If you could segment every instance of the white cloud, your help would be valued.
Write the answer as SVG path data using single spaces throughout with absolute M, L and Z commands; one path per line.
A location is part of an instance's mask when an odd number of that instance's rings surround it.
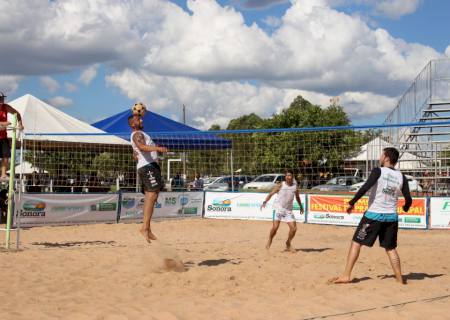
M 403 16 L 411 14 L 417 11 L 423 2 L 423 0 L 324 0 L 329 6 L 334 7 L 338 7 L 355 6 L 370 15 L 380 16 L 384 16 L 393 19 L 398 19 Z
M 230 6 L 221 7 L 215 0 L 187 0 L 188 12 L 167 0 L 136 0 L 131 3 L 124 0 L 84 0 L 34 1 L 18 0 L 0 2 L 0 50 L 8 64 L 0 64 L 0 73 L 13 75 L 46 74 L 68 71 L 87 67 L 80 76 L 80 81 L 87 84 L 96 76 L 100 63 L 108 65 L 106 70 L 112 70 L 107 82 L 116 86 L 132 99 L 145 98 L 166 114 L 178 114 L 181 103 L 189 105 L 190 113 L 199 119 L 198 125 L 205 127 L 216 119 L 221 121 L 253 111 L 265 116 L 288 104 L 298 92 L 306 92 L 318 98 L 322 94 L 324 99 L 337 95 L 355 107 L 347 109 L 356 117 L 362 112 L 385 111 L 374 108 L 373 99 L 378 99 L 381 105 L 389 105 L 392 98 L 404 91 L 417 74 L 429 60 L 444 56 L 430 47 L 395 38 L 384 29 L 371 27 L 361 18 L 338 11 L 329 5 L 330 1 L 343 2 L 350 0 L 292 0 L 290 6 L 273 32 L 269 34 L 256 24 L 247 25 L 241 13 Z M 385 1 L 351 0 L 381 6 Z M 390 10 L 386 4 L 383 12 L 395 12 L 392 0 Z M 249 84 L 253 79 L 260 83 L 260 87 Z M 234 106 L 225 113 L 227 106 Z
M 60 87 L 59 83 L 56 80 L 49 76 L 41 76 L 39 80 L 41 85 L 45 87 L 50 93 L 55 93 Z
M 267 17 L 263 19 L 263 21 L 266 25 L 270 27 L 275 28 L 279 27 L 281 24 L 281 19 L 277 17 L 273 16 L 267 16 Z
M 389 97 L 375 94 L 368 92 L 344 92 L 340 97 L 340 104 L 345 107 L 346 112 L 356 117 L 360 117 L 368 115 L 374 115 L 382 113 L 386 113 L 394 109 L 397 103 L 399 97 Z
M 450 58 L 450 45 L 448 46 L 447 47 L 445 51 L 446 56 L 449 58 Z
M 7 95 L 15 92 L 19 85 L 19 81 L 23 78 L 18 76 L 4 75 L 0 75 L 0 91 Z
M 136 6 L 131 6 L 128 1 L 118 0 L 81 0 L 40 1 L 16 0 L 15 1 L 0 1 L 0 49 L 3 61 L 10 62 L 0 64 L 0 73 L 28 75 L 33 74 L 45 74 L 70 71 L 99 62 L 106 62 L 119 64 L 134 61 L 139 54 L 141 35 L 138 30 L 139 19 L 144 15 L 151 13 L 153 8 L 157 13 L 157 0 L 136 0 Z
M 236 81 L 222 82 L 205 82 L 184 77 L 171 77 L 161 76 L 149 73 L 139 73 L 129 70 L 107 76 L 107 83 L 119 87 L 126 96 L 133 100 L 145 102 L 150 110 L 171 115 L 181 119 L 181 105 L 186 103 L 189 122 L 198 128 L 207 129 L 213 124 L 219 124 L 224 128 L 232 118 L 253 112 L 263 117 L 268 117 L 288 106 L 296 96 L 301 95 L 313 103 L 325 106 L 329 105 L 331 96 L 320 93 L 302 90 L 282 89 L 266 86 L 258 86 L 247 83 L 241 83 Z M 377 114 L 391 110 L 395 105 L 397 99 L 365 92 L 347 92 L 340 94 L 341 104 L 345 106 L 345 110 L 355 117 Z
M 61 96 L 55 96 L 55 97 L 48 99 L 49 104 L 56 107 L 60 108 L 63 107 L 67 107 L 73 105 L 73 101 L 71 99 Z
M 397 94 L 431 58 L 442 56 L 430 47 L 410 43 L 394 38 L 384 29 L 371 29 L 362 19 L 338 11 L 330 7 L 325 0 L 292 0 L 291 6 L 281 19 L 281 25 L 270 35 L 257 25 L 247 26 L 242 14 L 231 7 L 222 7 L 214 0 L 186 1 L 190 12 L 186 12 L 171 2 L 159 0 L 136 0 L 131 7 L 123 0 L 80 1 L 70 0 L 31 3 L 32 7 L 24 10 L 30 2 L 23 0 L 0 3 L 0 26 L 2 39 L 0 50 L 12 56 L 4 58 L 12 63 L 0 65 L 0 72 L 15 70 L 14 74 L 69 70 L 82 66 L 91 65 L 83 74 L 86 83 L 96 72 L 98 62 L 107 63 L 117 70 L 125 68 L 140 69 L 165 76 L 182 76 L 215 81 L 258 80 L 277 85 L 330 93 L 345 91 L 372 91 L 383 94 Z M 1 12 L 16 12 L 15 18 Z M 17 21 L 30 21 L 29 25 Z M 28 14 L 33 11 L 33 20 Z
M 431 58 L 440 57 L 439 53 L 429 47 L 417 44 L 410 44 L 400 39 L 393 38 L 385 29 L 372 29 L 361 19 L 337 11 L 326 5 L 325 1 L 313 0 L 295 1 L 282 18 L 282 25 L 270 36 L 256 25 L 247 26 L 241 14 L 230 7 L 220 7 L 215 1 L 206 0 L 186 2 L 192 14 L 168 11 L 161 23 L 159 31 L 147 34 L 145 39 L 150 46 L 145 61 L 141 68 L 160 75 L 193 77 L 203 80 L 226 81 L 235 80 L 258 79 L 276 86 L 304 89 L 329 93 L 347 91 L 373 91 L 377 93 L 395 95 L 407 85 Z
M 87 68 L 80 74 L 79 81 L 85 85 L 89 85 L 94 78 L 96 77 L 98 72 L 99 66 L 98 64 L 95 64 Z
M 70 92 L 74 92 L 78 90 L 77 86 L 69 82 L 65 82 L 64 84 L 66 91 Z
M 397 19 L 402 16 L 414 13 L 418 9 L 421 4 L 422 0 L 377 0 L 374 5 L 375 11 L 380 14 L 388 17 L 393 19 Z

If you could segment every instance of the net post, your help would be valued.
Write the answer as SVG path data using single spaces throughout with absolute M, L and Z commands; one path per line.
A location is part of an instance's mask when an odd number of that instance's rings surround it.
M 17 119 L 17 115 L 14 113 L 12 121 L 12 144 L 11 149 L 10 166 L 10 170 L 8 194 L 8 209 L 7 216 L 6 231 L 5 247 L 8 251 L 10 247 L 10 240 L 11 226 L 12 214 L 14 194 L 14 188 L 15 166 L 15 157 L 16 147 Z
M 231 148 L 230 153 L 230 161 L 231 177 L 231 191 L 234 192 L 234 175 L 233 158 L 233 151 Z

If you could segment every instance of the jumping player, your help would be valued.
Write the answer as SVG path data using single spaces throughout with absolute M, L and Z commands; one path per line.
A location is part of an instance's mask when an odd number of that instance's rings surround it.
M 267 196 L 265 200 L 261 205 L 261 209 L 265 207 L 268 202 L 274 194 L 279 194 L 274 203 L 274 210 L 273 225 L 270 231 L 268 241 L 266 245 L 266 249 L 269 249 L 280 225 L 280 221 L 283 221 L 287 223 L 289 227 L 289 231 L 288 238 L 286 242 L 286 250 L 290 251 L 292 250 L 291 243 L 297 231 L 296 221 L 293 212 L 293 201 L 295 197 L 300 207 L 301 214 L 305 213 L 304 212 L 295 180 L 293 176 L 293 171 L 287 170 L 285 173 L 285 181 L 275 187 Z
M 394 169 L 399 157 L 399 152 L 394 148 L 385 148 L 382 153 L 379 160 L 381 167 L 373 169 L 367 181 L 358 191 L 350 202 L 347 211 L 350 214 L 353 209 L 355 204 L 366 192 L 370 190 L 369 201 L 369 206 L 358 226 L 354 234 L 350 247 L 344 273 L 339 277 L 331 279 L 330 282 L 335 283 L 347 283 L 351 282 L 351 272 L 359 256 L 360 250 L 362 245 L 372 247 L 378 236 L 380 245 L 385 249 L 390 261 L 391 266 L 394 272 L 397 282 L 405 284 L 401 271 L 400 259 L 396 249 L 397 245 L 398 219 L 397 208 L 399 195 L 402 193 L 405 199 L 405 204 L 402 209 L 407 212 L 412 204 L 412 200 L 409 189 L 408 182 L 404 175 L 398 170 Z
M 150 136 L 143 132 L 143 123 L 141 118 L 137 116 L 129 116 L 128 122 L 132 130 L 131 138 L 131 142 L 133 149 L 133 155 L 137 157 L 137 165 L 138 173 L 143 189 L 145 196 L 143 212 L 144 212 L 143 225 L 140 232 L 149 243 L 152 240 L 157 240 L 156 236 L 152 233 L 150 224 L 155 204 L 157 200 L 159 192 L 163 187 L 163 181 L 160 168 L 157 162 L 157 152 L 167 152 L 167 148 L 156 146 L 150 137 Z

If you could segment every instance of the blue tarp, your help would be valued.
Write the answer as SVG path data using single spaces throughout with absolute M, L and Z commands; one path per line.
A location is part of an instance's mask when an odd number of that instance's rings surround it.
M 224 139 L 210 133 L 201 131 L 186 125 L 149 111 L 148 110 L 143 118 L 144 131 L 151 136 L 153 141 L 157 144 L 168 148 L 171 150 L 200 150 L 223 149 L 231 148 L 232 144 L 230 140 Z M 128 124 L 128 118 L 131 114 L 131 110 L 127 110 L 95 123 L 92 126 L 130 141 L 131 129 Z

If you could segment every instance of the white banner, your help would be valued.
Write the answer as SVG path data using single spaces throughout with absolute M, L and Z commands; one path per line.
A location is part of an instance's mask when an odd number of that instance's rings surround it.
M 118 211 L 118 194 L 32 194 L 22 193 L 20 200 L 16 194 L 15 212 L 20 216 L 20 226 L 62 225 L 79 224 L 101 222 L 116 222 Z M 18 221 L 14 221 L 15 226 Z
M 226 219 L 260 220 L 265 220 L 272 221 L 274 212 L 273 208 L 273 203 L 276 198 L 276 195 L 269 201 L 264 209 L 260 210 L 260 206 L 267 196 L 267 193 L 246 193 L 248 192 L 236 193 L 206 192 L 205 197 L 205 218 Z M 297 222 L 304 223 L 305 221 L 305 214 L 301 215 L 297 202 L 294 198 L 294 215 Z M 304 209 L 306 199 L 305 195 L 301 194 L 300 197 L 302 203 Z
M 318 195 L 310 194 L 308 197 L 308 207 L 307 222 L 310 223 L 354 226 L 357 226 L 368 206 L 368 197 L 361 198 L 355 205 L 354 209 L 351 214 L 347 214 L 346 210 L 348 206 L 348 202 L 352 199 L 352 196 L 327 195 Z M 397 211 L 399 215 L 398 219 L 400 228 L 423 229 L 427 228 L 427 223 L 426 219 L 427 213 L 426 198 L 413 198 L 413 202 L 407 214 L 403 212 L 402 207 L 404 204 L 404 198 L 399 199 Z
M 450 197 L 443 198 L 431 197 L 430 200 L 430 228 L 443 229 L 450 229 Z
M 161 218 L 197 216 L 201 217 L 203 208 L 203 192 L 160 192 L 154 211 L 153 218 Z M 142 220 L 143 216 L 144 195 L 141 193 L 123 193 L 122 195 L 120 219 L 121 222 L 130 222 L 138 220 Z

